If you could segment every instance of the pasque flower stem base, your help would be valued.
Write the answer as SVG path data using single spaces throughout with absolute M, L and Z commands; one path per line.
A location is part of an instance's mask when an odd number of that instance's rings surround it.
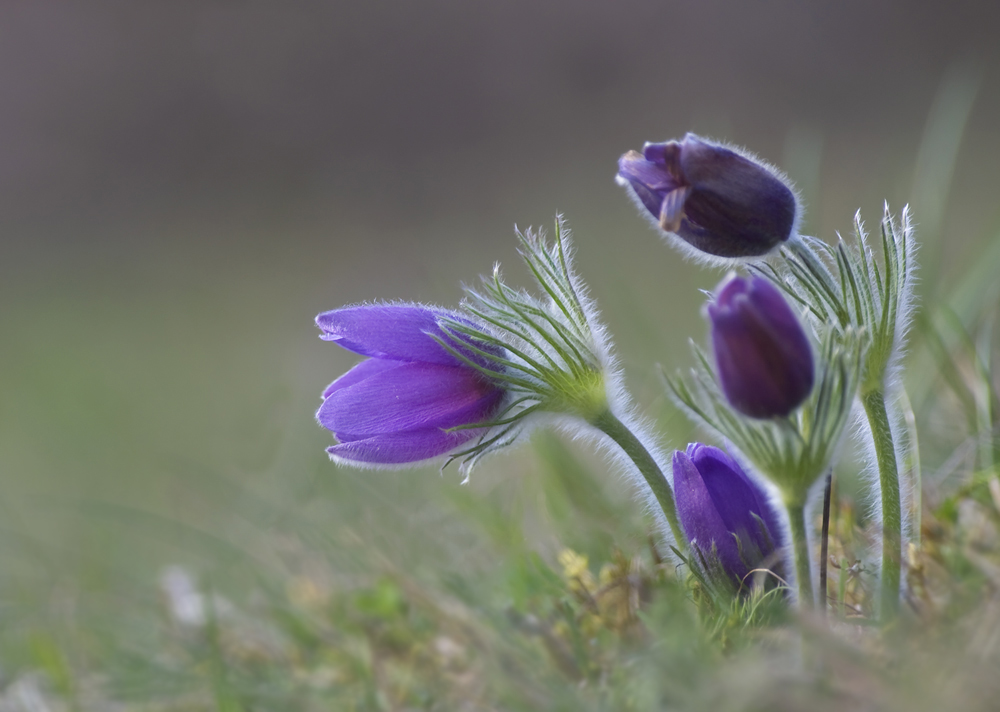
M 901 549 L 902 519 L 899 480 L 894 441 L 885 402 L 885 393 L 881 388 L 862 394 L 861 399 L 871 428 L 879 475 L 882 517 L 882 555 L 880 616 L 884 621 L 893 618 L 898 611 L 901 573 Z
M 809 610 L 813 608 L 814 602 L 810 563 L 810 554 L 805 517 L 805 508 L 803 503 L 797 502 L 785 505 L 788 513 L 792 538 L 792 545 L 799 605 L 802 610 Z

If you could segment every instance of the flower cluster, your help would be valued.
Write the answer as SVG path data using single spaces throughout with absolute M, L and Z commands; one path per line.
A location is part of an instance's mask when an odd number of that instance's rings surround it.
M 688 254 L 744 269 L 748 275 L 728 274 L 706 305 L 711 355 L 695 346 L 696 365 L 688 376 L 665 379 L 678 405 L 733 453 L 699 442 L 675 452 L 669 464 L 650 431 L 635 415 L 613 359 L 611 345 L 584 284 L 573 268 L 571 242 L 560 219 L 551 243 L 539 232 L 518 233 L 520 253 L 540 289 L 540 296 L 507 285 L 497 267 L 457 310 L 414 304 L 375 304 L 346 307 L 318 315 L 321 337 L 366 358 L 326 388 L 316 419 L 338 439 L 327 452 L 341 464 L 391 468 L 435 459 L 460 460 L 466 474 L 481 458 L 516 443 L 537 423 L 555 423 L 598 438 L 641 479 L 679 556 L 712 588 L 742 595 L 753 572 L 768 569 L 796 581 L 800 606 L 813 606 L 809 535 L 805 512 L 817 483 L 831 472 L 855 399 L 860 399 L 868 416 L 879 464 L 884 514 L 883 613 L 890 616 L 899 597 L 900 497 L 891 424 L 894 380 L 912 299 L 913 246 L 908 217 L 899 228 L 887 214 L 882 227 L 883 263 L 880 270 L 869 250 L 859 221 L 857 247 L 833 246 L 796 234 L 801 211 L 796 194 L 782 174 L 744 151 L 688 133 L 683 139 L 645 145 L 620 157 L 617 179 L 664 234 Z

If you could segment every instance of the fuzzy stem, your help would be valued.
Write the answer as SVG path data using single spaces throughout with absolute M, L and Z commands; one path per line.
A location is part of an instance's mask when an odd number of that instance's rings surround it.
M 901 500 L 895 448 L 891 427 L 885 404 L 885 392 L 880 388 L 875 388 L 862 395 L 861 399 L 871 428 L 879 473 L 879 481 L 881 493 L 883 540 L 880 610 L 882 620 L 887 621 L 896 616 L 899 604 L 901 567 Z
M 666 518 L 679 549 L 684 550 L 688 548 L 688 543 L 677 517 L 675 500 L 670 485 L 661 469 L 649 452 L 634 434 L 609 410 L 605 410 L 592 420 L 592 424 L 607 435 L 619 445 L 643 476 L 658 502 Z
M 793 554 L 798 590 L 799 607 L 806 611 L 813 608 L 814 600 L 811 577 L 810 557 L 805 519 L 805 509 L 803 504 L 796 503 L 794 504 L 786 504 L 791 527 Z

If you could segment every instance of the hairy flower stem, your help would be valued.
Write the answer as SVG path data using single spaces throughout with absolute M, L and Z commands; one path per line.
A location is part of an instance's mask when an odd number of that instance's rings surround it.
M 894 442 L 889 419 L 885 404 L 885 393 L 880 387 L 861 395 L 861 399 L 871 428 L 879 473 L 882 513 L 883 545 L 881 583 L 880 614 L 883 621 L 891 620 L 898 611 L 900 587 L 901 563 L 901 505 L 899 480 Z
M 793 504 L 786 504 L 790 522 L 792 538 L 792 543 L 798 592 L 799 606 L 804 610 L 811 610 L 814 604 L 814 600 L 811 577 L 810 556 L 805 518 L 805 511 L 804 504 L 797 503 Z
M 663 472 L 649 452 L 629 428 L 608 410 L 604 410 L 591 421 L 593 425 L 610 437 L 629 457 L 643 476 L 658 502 L 666 518 L 677 546 L 682 551 L 688 548 L 688 543 L 677 517 L 675 500 L 670 485 Z

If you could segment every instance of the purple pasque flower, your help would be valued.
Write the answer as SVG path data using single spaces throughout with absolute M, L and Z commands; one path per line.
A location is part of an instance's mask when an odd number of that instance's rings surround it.
M 682 140 L 645 144 L 642 153 L 630 150 L 620 158 L 617 181 L 628 188 L 663 231 L 675 235 L 702 253 L 728 258 L 763 256 L 792 235 L 799 214 L 798 199 L 780 175 L 773 169 L 747 155 L 688 133 Z
M 732 407 L 746 416 L 762 419 L 787 416 L 809 396 L 814 384 L 814 365 L 810 343 L 798 319 L 777 288 L 761 277 L 743 278 L 731 275 L 717 291 L 715 299 L 707 307 L 717 374 L 722 390 Z
M 673 482 L 678 518 L 691 546 L 707 566 L 707 574 L 719 569 L 737 586 L 741 585 L 752 569 L 757 568 L 783 545 L 783 530 L 764 490 L 748 476 L 736 461 L 720 449 L 698 443 L 690 443 L 685 451 L 677 450 L 673 456 Z
M 419 462 L 440 456 L 483 434 L 484 429 L 448 429 L 489 421 L 500 409 L 506 390 L 436 340 L 440 339 L 469 360 L 488 369 L 488 359 L 470 349 L 471 340 L 441 329 L 440 319 L 469 322 L 446 310 L 422 305 L 402 304 L 376 304 L 346 307 L 320 314 L 316 319 L 324 340 L 332 341 L 349 350 L 369 357 L 338 378 L 323 393 L 323 402 L 315 417 L 321 425 L 334 433 L 339 443 L 326 450 L 336 460 L 372 466 L 389 466 Z M 474 348 L 493 353 L 495 347 L 477 343 Z

